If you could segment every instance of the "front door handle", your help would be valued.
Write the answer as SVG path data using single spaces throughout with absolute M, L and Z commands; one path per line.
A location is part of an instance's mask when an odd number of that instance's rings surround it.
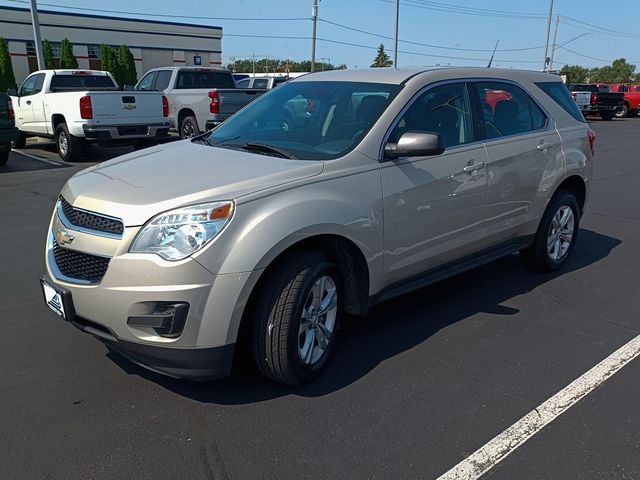
M 464 173 L 471 173 L 480 169 L 484 168 L 485 164 L 484 162 L 475 162 L 471 161 L 468 165 L 463 168 Z
M 538 150 L 545 150 L 553 146 L 553 144 L 542 141 L 537 147 Z
M 27 100 L 26 103 L 27 105 L 31 105 L 31 101 L 29 100 Z

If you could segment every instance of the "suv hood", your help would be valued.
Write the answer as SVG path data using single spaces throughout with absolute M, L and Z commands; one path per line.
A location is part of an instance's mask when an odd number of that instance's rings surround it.
M 324 167 L 324 162 L 293 160 L 192 143 L 191 141 L 181 141 L 131 153 L 86 169 L 73 176 L 62 189 L 62 196 L 75 207 L 123 219 L 125 226 L 137 226 L 143 224 L 156 214 L 182 206 L 204 202 L 233 199 L 268 188 L 320 174 Z

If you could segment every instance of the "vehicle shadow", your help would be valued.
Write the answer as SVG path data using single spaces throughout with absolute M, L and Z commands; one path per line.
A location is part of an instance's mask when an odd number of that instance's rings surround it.
M 347 318 L 343 323 L 339 338 L 327 368 L 314 383 L 300 387 L 290 387 L 271 382 L 260 376 L 254 368 L 244 367 L 234 372 L 230 378 L 208 383 L 198 383 L 170 378 L 146 370 L 131 363 L 114 353 L 106 354 L 127 373 L 137 375 L 154 382 L 177 394 L 199 402 L 232 405 L 260 402 L 288 395 L 316 397 L 332 393 L 352 384 L 365 376 L 379 364 L 420 344 L 440 330 L 480 312 L 509 316 L 520 312 L 516 309 L 502 305 L 505 301 L 528 292 L 560 276 L 584 268 L 604 258 L 622 242 L 613 237 L 582 229 L 572 258 L 560 273 L 533 274 L 526 270 L 517 256 L 511 256 L 374 307 L 366 318 Z

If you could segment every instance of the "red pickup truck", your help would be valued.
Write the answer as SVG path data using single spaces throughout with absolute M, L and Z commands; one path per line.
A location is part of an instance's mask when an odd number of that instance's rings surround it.
M 636 116 L 640 110 L 640 85 L 612 84 L 609 86 L 611 92 L 615 92 L 624 93 L 624 106 L 623 110 L 616 113 L 616 117 L 621 118 L 628 116 Z

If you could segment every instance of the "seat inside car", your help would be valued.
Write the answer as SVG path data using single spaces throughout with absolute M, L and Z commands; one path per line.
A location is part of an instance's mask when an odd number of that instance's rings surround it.
M 519 105 L 517 101 L 513 100 L 501 100 L 495 105 L 494 121 L 495 125 L 503 135 L 508 135 L 516 133 L 518 129 L 517 126 L 517 120 L 519 112 Z

